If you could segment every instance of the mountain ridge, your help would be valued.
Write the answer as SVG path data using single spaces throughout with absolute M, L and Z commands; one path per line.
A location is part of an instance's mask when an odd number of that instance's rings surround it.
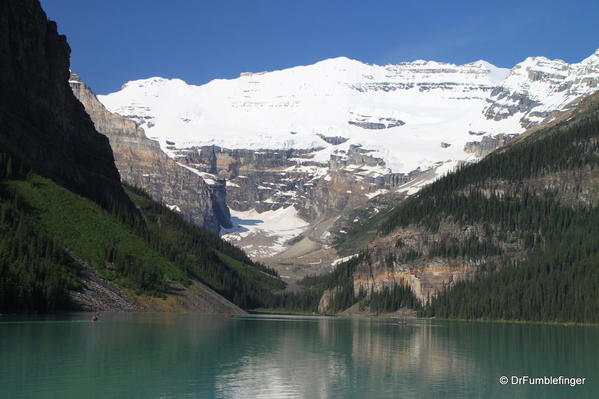
M 574 106 L 583 94 L 598 89 L 598 52 L 577 63 L 567 64 L 562 61 L 530 57 L 508 71 L 481 60 L 462 65 L 423 60 L 383 66 L 373 65 L 341 57 L 271 72 L 245 73 L 234 79 L 217 79 L 201 86 L 190 85 L 179 79 L 154 78 L 129 82 L 123 90 L 99 98 L 109 109 L 135 121 L 146 130 L 148 136 L 159 141 L 162 149 L 179 162 L 194 170 L 227 180 L 228 203 L 238 221 L 252 208 L 258 212 L 275 211 L 294 206 L 301 218 L 315 226 L 322 222 L 329 225 L 348 208 L 362 207 L 375 195 L 397 195 L 399 189 L 411 194 L 426 183 L 425 175 L 434 180 L 448 167 L 476 160 L 560 111 Z M 228 233 L 228 237 L 254 254 L 276 254 L 281 248 L 234 233 Z M 309 226 L 302 234 L 311 236 L 316 246 L 330 247 L 332 231 L 314 234 Z M 253 229 L 249 220 L 236 230 Z M 274 232 L 265 227 L 263 236 Z M 401 186 L 413 180 L 412 187 Z M 322 260 L 318 255 L 311 263 Z M 279 239 L 287 235 L 281 230 Z
M 162 152 L 158 143 L 147 138 L 143 129 L 137 126 L 134 122 L 119 115 L 111 113 L 98 101 L 96 96 L 77 74 L 71 71 L 69 82 L 73 92 L 91 118 L 97 130 L 109 138 L 117 167 L 123 180 L 132 185 L 146 190 L 156 201 L 163 202 L 168 206 L 179 211 L 189 220 L 214 232 L 218 232 L 221 227 L 231 227 L 230 217 L 225 199 L 226 195 L 223 181 L 220 185 L 215 181 L 209 186 L 202 177 L 182 167 Z
M 325 163 L 333 150 L 345 150 L 350 144 L 360 144 L 379 153 L 391 170 L 406 173 L 420 166 L 428 167 L 436 162 L 451 159 L 468 159 L 468 154 L 463 151 L 470 130 L 492 135 L 499 133 L 518 133 L 539 122 L 551 112 L 563 109 L 580 96 L 596 89 L 599 76 L 594 70 L 599 62 L 597 52 L 578 63 L 571 64 L 542 57 L 530 57 L 509 70 L 479 61 L 461 65 L 431 61 L 410 62 L 381 66 L 368 64 L 342 57 L 324 60 L 311 65 L 294 67 L 270 72 L 246 73 L 235 79 L 216 79 L 202 85 L 190 85 L 180 79 L 149 78 L 127 82 L 121 91 L 98 97 L 111 111 L 119 113 L 148 128 L 148 135 L 159 140 L 163 149 L 173 156 L 174 150 L 192 146 L 214 145 L 234 149 L 322 149 L 314 152 L 314 160 Z M 400 119 L 405 125 L 381 130 L 379 138 L 348 124 L 353 121 L 374 123 L 387 118 Z M 418 109 L 418 103 L 432 98 L 444 107 L 452 106 L 454 113 L 477 109 L 469 120 L 460 120 L 437 111 L 435 119 L 425 116 L 439 110 L 434 107 Z M 319 139 L 318 133 L 327 136 L 348 137 L 346 144 L 334 146 Z M 166 103 L 182 95 L 189 103 L 176 109 L 169 109 Z M 433 149 L 442 141 L 452 145 L 443 151 Z M 416 159 L 408 152 L 420 148 L 421 157 Z M 433 126 L 448 131 L 445 135 L 434 134 Z M 316 109 L 329 116 L 316 116 Z M 453 107 L 461 100 L 465 107 Z M 555 73 L 548 73 L 547 62 Z M 538 93 L 543 90 L 549 92 L 543 97 Z M 381 145 L 382 139 L 391 149 Z M 429 141 L 433 137 L 438 141 L 434 144 Z M 391 150 L 401 155 L 391 156 Z

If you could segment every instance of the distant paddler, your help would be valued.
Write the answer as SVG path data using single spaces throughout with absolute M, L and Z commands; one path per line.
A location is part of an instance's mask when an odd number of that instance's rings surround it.
M 97 311 L 93 316 L 91 320 L 93 322 L 95 322 L 99 320 L 99 314 Z

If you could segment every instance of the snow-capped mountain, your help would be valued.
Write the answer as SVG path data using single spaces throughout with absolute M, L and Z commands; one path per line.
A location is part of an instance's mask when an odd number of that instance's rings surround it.
M 293 149 L 322 148 L 313 159 L 326 162 L 334 150 L 346 150 L 352 143 L 377 152 L 393 171 L 407 173 L 419 167 L 426 168 L 439 161 L 468 158 L 463 146 L 476 134 L 520 133 L 531 123 L 537 123 L 550 112 L 563 109 L 580 96 L 596 89 L 599 78 L 599 51 L 577 64 L 537 57 L 527 59 L 510 70 L 496 67 L 484 61 L 458 65 L 428 61 L 417 61 L 385 66 L 370 65 L 342 57 L 278 71 L 258 73 L 243 73 L 239 78 L 230 80 L 214 80 L 202 86 L 187 85 L 183 80 L 154 78 L 129 82 L 118 92 L 99 97 L 109 110 L 134 119 L 144 127 L 148 136 L 157 138 L 166 151 L 194 146 L 215 145 L 227 148 L 262 149 Z M 337 137 L 347 139 L 341 144 L 330 143 L 322 137 Z
M 371 197 L 388 192 L 411 194 L 465 160 L 475 159 L 504 144 L 529 127 L 542 121 L 555 112 L 570 108 L 584 95 L 597 90 L 599 82 L 599 55 L 599 51 L 575 65 L 539 57 L 528 58 L 510 69 L 498 68 L 484 60 L 460 65 L 421 60 L 385 66 L 371 65 L 342 57 L 273 72 L 243 73 L 237 79 L 219 79 L 200 86 L 190 85 L 179 79 L 152 78 L 128 82 L 118 92 L 98 97 L 109 110 L 134 120 L 144 128 L 148 137 L 158 140 L 162 149 L 182 165 L 197 171 L 210 184 L 210 174 L 227 179 L 227 200 L 237 224 L 228 234 L 252 256 L 267 257 L 288 247 L 281 242 L 291 234 L 302 233 L 310 242 L 291 240 L 304 248 L 313 248 L 312 243 L 330 244 L 330 228 L 344 210 L 363 206 Z M 294 229 L 277 231 L 277 219 L 293 217 Z M 315 257 L 312 264 L 324 264 L 323 260 Z M 294 258 L 302 251 L 290 248 Z

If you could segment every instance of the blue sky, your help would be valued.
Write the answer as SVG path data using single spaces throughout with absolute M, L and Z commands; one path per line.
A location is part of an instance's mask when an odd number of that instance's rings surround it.
M 246 71 L 272 70 L 313 63 L 326 58 L 345 56 L 369 63 L 383 64 L 422 59 L 461 63 L 484 59 L 498 66 L 509 67 L 529 56 L 539 55 L 577 62 L 593 53 L 599 46 L 599 1 L 577 0 L 556 3 L 545 1 L 443 1 L 423 0 L 419 1 L 287 0 L 115 0 L 90 1 L 71 0 L 40 0 L 50 19 L 58 21 L 59 31 L 67 36 L 72 49 L 71 65 L 95 91 L 102 94 L 118 90 L 125 81 L 156 76 L 181 78 L 190 83 L 201 84 L 216 78 L 233 78 Z

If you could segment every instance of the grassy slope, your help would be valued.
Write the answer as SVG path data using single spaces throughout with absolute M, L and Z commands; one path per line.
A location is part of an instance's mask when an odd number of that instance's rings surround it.
M 130 194 L 141 211 L 145 222 L 144 226 L 131 226 L 102 209 L 95 203 L 71 192 L 48 179 L 29 173 L 26 178 L 2 180 L 3 187 L 21 198 L 27 208 L 26 217 L 35 229 L 56 241 L 60 247 L 67 248 L 76 256 L 87 262 L 103 276 L 124 287 L 133 288 L 136 292 L 162 296 L 167 290 L 165 282 L 172 281 L 187 285 L 191 278 L 196 278 L 239 305 L 247 307 L 261 306 L 261 299 L 267 298 L 274 291 L 284 289 L 284 283 L 277 277 L 264 272 L 261 265 L 255 265 L 242 251 L 209 232 L 186 222 L 178 215 L 142 195 Z M 130 265 L 128 271 L 121 266 L 122 261 Z M 120 255 L 112 262 L 111 251 Z M 137 276 L 139 270 L 143 277 Z M 67 285 L 74 286 L 72 281 Z
M 51 235 L 77 256 L 87 262 L 104 276 L 115 281 L 124 286 L 129 286 L 128 282 L 111 269 L 104 260 L 108 248 L 114 247 L 140 261 L 143 265 L 158 269 L 166 279 L 182 283 L 187 283 L 186 273 L 170 261 L 146 244 L 143 239 L 128 229 L 113 216 L 109 214 L 93 202 L 71 192 L 49 180 L 36 175 L 31 175 L 27 180 L 19 181 L 9 181 L 8 186 L 14 188 L 34 210 L 33 218 L 45 232 Z

